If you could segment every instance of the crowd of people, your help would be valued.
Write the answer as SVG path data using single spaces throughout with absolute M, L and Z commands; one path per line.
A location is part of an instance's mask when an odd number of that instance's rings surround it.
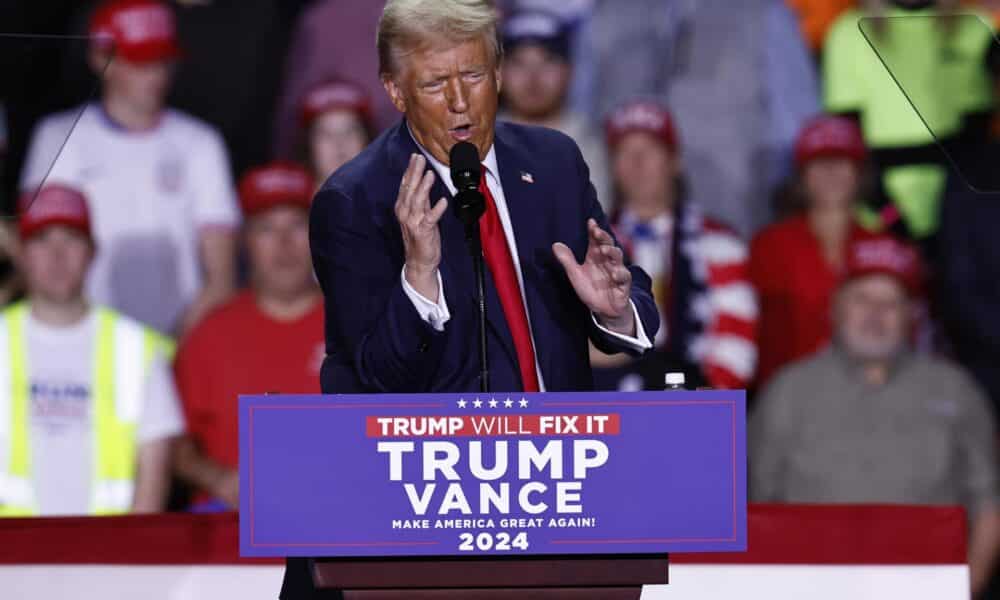
M 590 349 L 598 389 L 662 389 L 665 371 L 683 371 L 694 387 L 750 389 L 750 498 L 759 501 L 949 503 L 967 507 L 974 590 L 983 591 L 1000 550 L 1000 487 L 994 423 L 1000 411 L 1000 261 L 1000 239 L 993 230 L 1000 212 L 995 160 L 1000 146 L 1000 54 L 993 39 L 991 3 L 944 0 L 506 0 L 498 3 L 503 16 L 502 119 L 561 130 L 580 146 L 596 191 L 625 255 L 650 276 L 662 323 L 652 350 L 638 360 Z M 17 158 L 17 220 L 0 233 L 0 412 L 0 515 L 108 514 L 172 509 L 225 510 L 238 506 L 236 395 L 243 393 L 317 393 L 324 350 L 322 300 L 309 257 L 310 200 L 325 180 L 400 117 L 379 81 L 374 41 L 381 2 L 302 1 L 285 45 L 283 79 L 248 69 L 232 95 L 254 90 L 253 110 L 187 95 L 186 110 L 170 107 L 185 66 L 215 59 L 184 45 L 185 27 L 197 34 L 191 5 L 153 0 L 108 0 L 87 5 L 85 63 L 100 86 L 97 98 L 29 123 L 30 140 Z M 11 110 L 2 132 L 26 128 Z

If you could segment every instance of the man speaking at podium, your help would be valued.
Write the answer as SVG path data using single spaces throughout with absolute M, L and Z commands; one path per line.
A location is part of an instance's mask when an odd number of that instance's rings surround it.
M 328 180 L 316 197 L 311 217 L 311 244 L 315 268 L 326 298 L 326 360 L 321 378 L 324 392 L 459 392 L 479 390 L 474 267 L 465 244 L 463 225 L 448 206 L 454 189 L 447 165 L 453 144 L 465 140 L 475 145 L 483 165 L 487 210 L 479 223 L 489 276 L 486 286 L 491 389 L 498 392 L 590 389 L 587 337 L 604 350 L 640 352 L 648 348 L 659 324 L 647 276 L 637 268 L 626 268 L 588 178 L 588 168 L 573 140 L 552 130 L 495 122 L 500 78 L 495 8 L 486 0 L 389 0 L 380 21 L 377 40 L 381 74 L 387 93 L 405 118 Z
M 480 390 L 479 328 L 475 270 L 465 240 L 465 226 L 450 206 L 456 191 L 448 167 L 451 148 L 458 142 L 473 143 L 482 164 L 479 190 L 485 198 L 485 213 L 478 222 L 486 268 L 486 332 L 490 390 L 500 393 L 592 389 L 587 339 L 604 352 L 640 353 L 650 348 L 659 325 L 648 276 L 636 267 L 626 267 L 596 196 L 579 149 L 571 139 L 553 130 L 496 122 L 501 51 L 498 40 L 496 10 L 491 0 L 388 0 L 378 26 L 377 39 L 381 77 L 388 95 L 404 118 L 333 175 L 318 192 L 311 211 L 310 238 L 315 270 L 325 295 L 326 351 L 320 382 L 324 393 L 476 392 Z M 290 560 L 282 593 L 284 600 L 327 597 L 313 589 L 306 562 Z

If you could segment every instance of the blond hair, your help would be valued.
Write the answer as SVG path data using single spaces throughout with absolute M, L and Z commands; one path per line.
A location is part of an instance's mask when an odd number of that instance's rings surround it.
M 399 67 L 399 58 L 427 44 L 434 39 L 462 42 L 480 37 L 484 39 L 493 56 L 495 64 L 499 62 L 502 52 L 497 31 L 497 11 L 493 0 L 388 0 L 379 21 L 376 37 L 380 77 L 394 76 Z

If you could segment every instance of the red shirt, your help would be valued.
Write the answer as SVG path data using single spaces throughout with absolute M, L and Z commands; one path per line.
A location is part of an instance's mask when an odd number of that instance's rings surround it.
M 762 385 L 778 370 L 789 363 L 812 354 L 827 344 L 831 336 L 830 310 L 832 297 L 842 275 L 824 258 L 820 244 L 803 215 L 784 220 L 764 229 L 751 243 L 750 278 L 759 296 L 760 312 L 757 335 L 759 354 L 757 385 Z M 855 240 L 875 236 L 854 224 L 844 250 Z
M 184 340 L 179 348 L 175 364 L 176 379 L 187 419 L 189 432 L 207 456 L 224 466 L 236 469 L 238 465 L 238 394 L 287 393 L 320 393 L 319 373 L 324 354 L 323 302 L 319 299 L 308 313 L 294 321 L 277 321 L 258 309 L 253 293 L 247 290 L 206 317 Z

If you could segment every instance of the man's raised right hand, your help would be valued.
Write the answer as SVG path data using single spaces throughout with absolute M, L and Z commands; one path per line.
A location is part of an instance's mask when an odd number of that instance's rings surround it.
M 448 200 L 442 197 L 432 208 L 430 204 L 430 191 L 435 179 L 434 170 L 426 170 L 427 160 L 422 154 L 413 154 L 402 178 L 395 206 L 395 213 L 400 225 L 404 244 L 405 262 L 404 270 L 406 281 L 422 296 L 437 303 L 439 294 L 437 270 L 441 259 L 441 243 L 439 223 L 448 206 Z

